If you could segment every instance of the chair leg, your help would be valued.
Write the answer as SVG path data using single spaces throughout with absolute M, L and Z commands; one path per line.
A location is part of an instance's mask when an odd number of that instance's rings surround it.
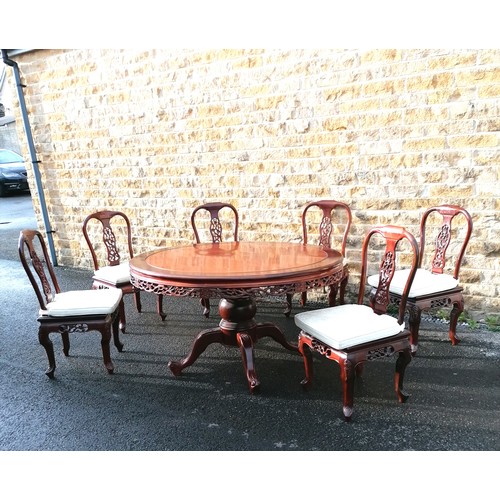
M 204 309 L 203 311 L 203 315 L 207 318 L 209 318 L 210 314 L 210 303 L 209 299 L 205 298 L 201 298 L 203 299 L 200 299 L 200 303 Z
M 405 370 L 407 366 L 411 361 L 412 357 L 411 352 L 411 348 L 407 348 L 399 352 L 398 358 L 396 362 L 395 381 L 395 389 L 398 399 L 399 403 L 404 403 L 408 399 L 409 395 L 403 392 L 403 382 Z
M 69 355 L 70 345 L 69 335 L 67 331 L 65 331 L 61 333 L 61 334 L 63 346 L 63 352 L 66 357 L 70 356 Z
M 163 311 L 163 295 L 159 294 L 157 296 L 157 312 L 159 315 L 162 321 L 165 321 L 166 317 L 166 315 Z
M 342 280 L 340 284 L 339 304 L 341 305 L 345 304 L 345 293 L 348 282 L 348 276 L 345 276 Z
M 353 413 L 353 400 L 354 388 L 355 370 L 353 366 L 352 367 L 352 362 L 347 359 L 339 359 L 340 369 L 340 375 L 343 388 L 343 412 L 345 421 L 350 421 Z
M 54 379 L 54 374 L 56 366 L 53 344 L 49 337 L 49 333 L 44 331 L 39 330 L 39 334 L 38 335 L 39 339 L 39 343 L 44 347 L 48 359 L 49 365 L 45 373 L 50 379 Z
M 114 368 L 111 358 L 110 354 L 111 326 L 109 325 L 101 331 L 101 344 L 104 364 L 109 374 L 113 374 Z
M 286 307 L 284 311 L 283 312 L 286 317 L 289 317 L 291 313 L 292 308 L 292 304 L 293 294 L 286 294 Z
M 134 294 L 134 300 L 136 308 L 139 313 L 141 313 L 142 307 L 140 293 L 141 292 L 137 289 L 135 289 Z
M 125 311 L 125 307 L 123 297 L 122 298 L 119 304 L 119 327 L 122 333 L 125 333 L 126 323 Z
M 124 346 L 119 337 L 119 314 L 117 314 L 115 318 L 113 320 L 112 327 L 114 344 L 118 351 L 118 352 L 122 352 Z
M 460 341 L 460 339 L 456 337 L 456 329 L 459 316 L 463 312 L 464 308 L 464 302 L 463 298 L 453 303 L 453 306 L 450 314 L 449 337 L 453 346 L 458 345 Z
M 331 307 L 335 306 L 336 302 L 336 298 L 338 289 L 338 287 L 334 285 L 333 284 L 330 288 L 328 296 L 328 303 L 330 307 Z
M 307 302 L 307 292 L 305 291 L 301 293 L 300 305 L 303 306 L 305 306 Z
M 308 389 L 312 383 L 313 371 L 313 360 L 311 351 L 308 345 L 304 342 L 303 337 L 299 335 L 298 349 L 303 358 L 305 371 L 305 378 L 300 382 L 304 389 Z
M 422 311 L 418 306 L 414 305 L 408 308 L 409 314 L 409 325 L 410 337 L 411 351 L 412 355 L 416 354 L 418 348 L 419 330 L 420 323 L 421 319 L 421 315 Z

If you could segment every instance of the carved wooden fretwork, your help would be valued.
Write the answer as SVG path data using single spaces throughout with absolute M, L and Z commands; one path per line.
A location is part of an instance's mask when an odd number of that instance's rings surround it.
M 221 243 L 222 241 L 222 226 L 218 217 L 213 217 L 210 222 L 210 232 L 212 239 L 214 243 Z
M 84 333 L 90 330 L 87 324 L 83 323 L 79 324 L 65 325 L 60 325 L 58 329 L 59 333 Z
M 435 299 L 431 300 L 430 307 L 430 308 L 445 307 L 449 306 L 453 303 L 450 297 L 442 297 L 444 298 Z
M 393 252 L 388 251 L 385 255 L 380 267 L 379 276 L 379 284 L 374 297 L 376 303 L 385 307 L 389 304 L 389 289 L 390 281 L 394 272 L 394 256 Z
M 116 244 L 116 238 L 113 231 L 110 227 L 104 227 L 103 232 L 103 240 L 107 250 L 108 254 L 108 260 L 111 266 L 114 263 L 120 263 L 120 256 Z
M 47 303 L 53 300 L 52 289 L 46 276 L 44 267 L 42 262 L 39 258 L 34 249 L 29 248 L 29 253 L 32 263 L 34 269 L 39 277 L 44 293 Z
M 330 248 L 331 244 L 332 224 L 331 218 L 325 216 L 322 220 L 319 227 L 319 231 L 320 237 L 319 244 L 325 248 Z
M 434 270 L 438 269 L 443 270 L 445 263 L 445 253 L 447 249 L 451 239 L 451 224 L 445 223 L 442 227 L 437 237 L 436 242 L 436 250 L 432 264 L 433 271 Z
M 308 337 L 310 338 L 310 344 L 311 348 L 319 353 L 324 356 L 329 357 L 330 357 L 332 351 L 330 347 L 312 337 Z
M 399 306 L 401 301 L 401 297 L 396 295 L 390 294 L 389 300 L 389 304 L 392 305 Z M 410 307 L 409 305 L 406 307 Z
M 379 347 L 381 348 L 372 349 L 367 352 L 366 359 L 371 360 L 392 356 L 395 352 L 394 346 L 390 345 L 389 346 Z M 332 353 L 332 348 L 318 340 L 312 337 L 308 337 L 309 341 L 308 343 L 313 350 L 326 357 L 330 358 Z M 349 360 L 345 360 L 344 365 L 346 371 L 348 372 L 351 367 L 352 369 L 352 364 Z
M 308 280 L 301 282 L 295 282 L 283 285 L 271 285 L 259 287 L 244 287 L 240 288 L 222 287 L 205 288 L 203 287 L 189 287 L 152 283 L 146 280 L 131 276 L 131 281 L 132 285 L 141 290 L 161 295 L 184 297 L 218 298 L 238 298 L 249 297 L 264 298 L 270 296 L 281 296 L 291 293 L 300 293 L 307 290 L 338 284 L 343 276 L 343 269 L 332 275 L 312 280 Z
M 451 306 L 453 304 L 455 296 L 451 296 L 447 297 L 442 297 L 434 299 L 430 299 L 425 305 L 418 306 L 408 301 L 406 307 L 409 311 L 413 309 L 418 310 L 439 308 Z M 399 296 L 392 294 L 390 296 L 390 304 L 392 305 L 399 306 L 401 301 Z
M 367 356 L 367 360 L 372 360 L 385 357 L 388 357 L 394 354 L 395 350 L 393 346 L 386 346 L 377 349 L 373 349 L 368 351 Z

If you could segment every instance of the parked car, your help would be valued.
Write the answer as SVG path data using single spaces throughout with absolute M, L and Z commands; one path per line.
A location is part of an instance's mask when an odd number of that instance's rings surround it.
M 27 173 L 23 158 L 18 154 L 13 151 L 5 149 L 0 149 L 0 196 L 5 196 L 8 192 L 15 191 L 29 191 L 29 187 L 27 177 Z

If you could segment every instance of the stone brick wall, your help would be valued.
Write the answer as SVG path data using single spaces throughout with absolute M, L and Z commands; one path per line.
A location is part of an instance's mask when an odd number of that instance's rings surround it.
M 467 312 L 477 315 L 499 314 L 499 273 L 500 235 L 499 208 L 500 50 L 404 49 L 372 50 L 275 50 L 266 49 L 212 50 L 71 50 L 38 50 L 18 56 L 33 134 L 39 158 L 59 263 L 91 269 L 90 256 L 80 229 L 85 215 L 100 208 L 121 209 L 128 213 L 134 226 L 134 250 L 138 253 L 166 245 L 182 245 L 194 241 L 188 219 L 194 206 L 206 201 L 227 200 L 238 208 L 241 218 L 240 239 L 301 240 L 300 216 L 302 207 L 312 199 L 333 198 L 350 204 L 355 218 L 346 254 L 356 275 L 356 260 L 363 235 L 369 226 L 379 223 L 399 223 L 416 232 L 421 214 L 429 206 L 445 203 L 460 204 L 469 210 L 476 226 L 463 265 L 462 282 L 465 288 Z M 19 137 L 25 138 L 19 118 Z

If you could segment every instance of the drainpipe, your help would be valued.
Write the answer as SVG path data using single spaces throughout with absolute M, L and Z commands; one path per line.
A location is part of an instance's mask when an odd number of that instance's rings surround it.
M 39 161 L 37 157 L 25 102 L 23 91 L 24 86 L 21 82 L 18 63 L 8 57 L 7 49 L 1 49 L 3 62 L 7 65 L 13 68 L 16 82 L 17 90 L 23 121 L 26 136 L 29 148 L 36 186 L 41 208 L 51 260 L 53 265 L 57 267 L 57 261 L 52 234 L 54 232 L 51 228 L 42 183 L 39 167 Z

